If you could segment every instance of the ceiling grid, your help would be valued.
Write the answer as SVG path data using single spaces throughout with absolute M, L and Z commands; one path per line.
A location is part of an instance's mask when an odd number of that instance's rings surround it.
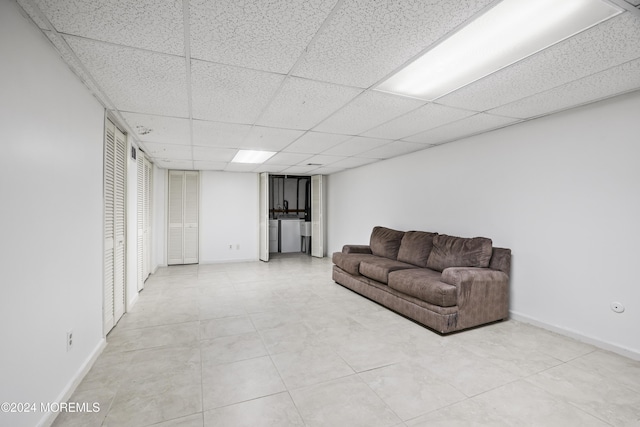
M 328 174 L 403 155 L 640 89 L 640 13 L 638 0 L 610 0 L 624 12 L 574 36 L 430 102 L 374 91 L 375 86 L 419 55 L 431 49 L 500 1 L 496 0 L 379 0 L 311 0 L 299 3 L 288 0 L 179 0 L 168 2 L 148 0 L 15 0 L 59 52 L 61 57 L 160 168 L 296 174 Z M 278 153 L 262 165 L 233 164 L 231 160 L 240 148 L 274 151 Z

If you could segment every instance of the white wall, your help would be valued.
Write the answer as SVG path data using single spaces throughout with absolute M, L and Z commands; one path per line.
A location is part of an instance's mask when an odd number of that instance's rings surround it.
M 259 206 L 259 175 L 254 173 L 240 173 L 201 171 L 200 179 L 200 264 L 216 262 L 258 260 Z M 231 244 L 233 249 L 228 249 Z
M 635 357 L 640 357 L 640 276 L 636 267 L 640 256 L 640 139 L 640 91 L 630 94 L 379 163 L 331 176 L 328 208 L 329 251 L 337 251 L 346 243 L 367 243 L 372 226 L 382 225 L 403 230 L 418 229 L 469 237 L 484 236 L 492 238 L 495 246 L 512 248 L 511 311 L 515 318 L 540 324 Z M 626 305 L 625 313 L 616 314 L 608 307 L 613 300 Z
M 252 173 L 241 173 L 200 171 L 200 210 L 199 241 L 200 245 L 199 262 L 203 264 L 220 262 L 258 260 L 258 209 L 259 175 Z M 167 251 L 166 230 L 167 176 L 168 170 L 154 167 L 153 196 L 153 238 L 152 236 L 154 270 L 167 265 L 166 256 Z
M 73 386 L 73 382 L 102 347 L 102 268 L 103 228 L 102 197 L 103 109 L 57 55 L 43 35 L 24 19 L 13 2 L 0 1 L 0 128 L 2 132 L 0 163 L 0 346 L 0 402 L 59 402 Z M 31 426 L 43 422 L 48 415 L 37 412 L 25 414 L 0 414 L 0 425 Z M 66 332 L 71 329 L 75 332 L 74 348 L 67 353 Z

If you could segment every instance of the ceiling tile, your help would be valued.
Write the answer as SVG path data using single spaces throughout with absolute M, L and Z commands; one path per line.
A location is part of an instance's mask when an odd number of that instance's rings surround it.
M 195 169 L 192 161 L 178 160 L 171 159 L 169 160 L 154 160 L 154 164 L 161 168 L 169 169 L 182 170 L 193 170 Z
M 186 86 L 186 66 L 183 58 L 107 44 L 79 38 L 66 36 L 66 41 L 106 94 L 120 111 L 135 112 L 180 117 L 188 117 L 188 106 Z
M 392 139 L 401 139 L 415 134 L 430 129 L 476 114 L 476 112 L 443 106 L 436 104 L 428 104 L 381 125 L 364 133 L 363 136 Z
M 255 164 L 239 163 L 228 163 L 225 169 L 226 172 L 252 172 L 259 166 Z
M 317 169 L 316 168 L 313 172 L 314 175 L 330 175 L 344 170 L 347 168 L 341 167 L 337 167 L 329 166 L 327 167 L 321 167 Z
M 307 165 L 310 163 L 314 164 L 318 167 L 328 165 L 347 158 L 346 156 L 340 156 L 320 155 L 316 155 L 304 161 Z
M 93 94 L 106 108 L 115 110 L 115 107 L 112 102 L 106 96 L 103 89 L 99 87 L 90 73 L 82 64 L 82 63 L 72 50 L 64 38 L 64 37 L 53 31 L 43 31 L 55 47 L 62 58 L 70 68 Z
M 267 163 L 260 165 L 255 169 L 252 171 L 256 173 L 261 173 L 265 172 L 270 173 L 279 173 L 286 169 L 290 167 L 289 165 L 284 165 L 266 164 Z
M 305 1 L 273 0 L 259 2 L 246 0 L 190 0 L 190 9 L 191 53 L 192 57 L 216 62 L 287 74 L 330 12 L 337 0 L 309 0 Z
M 363 91 L 362 90 L 343 86 L 290 77 L 285 82 L 282 88 L 257 123 L 266 126 L 300 129 L 307 129 L 311 128 L 333 113 Z
M 287 147 L 282 151 L 291 152 L 315 154 L 320 153 L 336 145 L 341 142 L 351 138 L 351 136 L 347 135 L 316 132 L 308 132 Z
M 35 4 L 42 10 L 58 32 L 128 46 L 177 55 L 184 55 L 183 1 L 159 2 L 155 0 L 122 1 L 118 0 L 65 0 L 34 0 Z
M 308 154 L 289 153 L 281 152 L 272 157 L 265 162 L 269 164 L 292 166 L 296 165 L 312 157 Z
M 227 162 L 231 161 L 236 154 L 238 150 L 231 148 L 219 148 L 209 147 L 193 146 L 193 160 L 201 161 Z
M 285 129 L 254 126 L 249 133 L 242 145 L 242 148 L 254 149 L 256 150 L 279 151 L 296 139 L 305 132 L 296 130 Z
M 437 144 L 451 141 L 475 134 L 499 128 L 519 121 L 518 119 L 503 117 L 482 113 L 418 134 L 406 139 L 407 141 L 425 144 Z
M 530 118 L 572 107 L 630 91 L 640 89 L 640 60 L 635 60 L 624 64 L 567 84 L 497 108 L 488 112 L 499 115 L 523 118 Z
M 357 135 L 419 107 L 426 102 L 374 91 L 368 91 L 359 96 L 336 113 L 313 129 L 317 131 L 353 135 Z
M 216 122 L 197 120 L 193 120 L 193 144 L 197 146 L 209 146 L 233 148 L 239 148 L 251 130 L 251 125 L 244 125 L 240 124 Z
M 199 61 L 192 59 L 191 66 L 192 82 L 193 118 L 238 123 L 253 124 L 267 105 L 284 79 L 282 75 Z
M 191 141 L 189 123 L 188 119 L 133 113 L 127 113 L 125 112 L 121 114 L 135 134 L 137 139 L 144 142 L 153 142 L 173 144 L 190 145 Z
M 159 143 L 151 142 L 145 142 L 144 145 L 148 154 L 155 159 L 163 159 L 192 160 L 192 146 Z
M 491 2 L 491 0 L 462 1 L 450 0 L 431 1 L 417 0 L 394 1 L 390 0 L 346 0 L 314 41 L 292 74 L 313 79 L 366 88 L 375 83 L 465 21 Z
M 382 159 L 386 159 L 406 154 L 425 149 L 425 145 L 416 143 L 401 141 L 394 141 L 390 143 L 373 149 L 362 154 L 363 157 L 366 157 Z
M 194 160 L 194 168 L 198 170 L 205 170 L 222 171 L 228 166 L 228 162 L 203 161 L 202 161 Z
M 293 166 L 281 171 L 287 174 L 308 174 L 317 169 L 318 169 L 318 166 Z
M 345 159 L 331 164 L 330 167 L 335 168 L 339 168 L 346 169 L 358 167 L 373 163 L 379 161 L 378 159 L 367 158 L 353 157 L 349 157 Z
M 355 156 L 389 143 L 391 140 L 362 137 L 353 137 L 322 153 L 326 155 L 343 156 Z
M 504 105 L 610 68 L 640 57 L 640 45 L 638 39 L 640 32 L 640 19 L 627 12 L 555 45 L 461 89 L 439 99 L 438 103 L 481 111 Z

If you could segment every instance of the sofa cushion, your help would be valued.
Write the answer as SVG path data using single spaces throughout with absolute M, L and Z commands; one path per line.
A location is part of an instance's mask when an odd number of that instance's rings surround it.
M 422 267 L 426 267 L 427 261 L 433 245 L 433 239 L 438 233 L 434 233 L 417 231 L 409 231 L 404 233 L 396 260 Z
M 388 277 L 390 272 L 402 269 L 406 269 L 417 268 L 413 265 L 386 258 L 379 257 L 374 259 L 361 260 L 359 270 L 360 274 L 369 278 L 385 284 L 388 284 Z
M 358 276 L 360 275 L 359 271 L 360 263 L 364 260 L 375 258 L 379 258 L 374 255 L 370 254 L 346 254 L 341 252 L 337 252 L 333 254 L 333 263 L 343 270 L 350 274 Z
M 371 254 L 371 248 L 367 245 L 344 245 L 342 251 L 342 253 L 349 254 L 357 254 L 355 253 L 364 254 Z
M 440 281 L 440 273 L 427 269 L 408 269 L 406 270 L 394 271 L 389 274 L 388 286 L 393 289 L 426 302 L 443 307 L 451 307 L 457 304 L 457 287 Z
M 404 232 L 378 226 L 373 229 L 370 239 L 370 244 L 371 252 L 376 255 L 394 260 L 396 260 Z
M 464 238 L 445 235 L 436 235 L 433 240 L 433 246 L 427 261 L 427 267 L 437 271 L 441 271 L 449 267 L 488 267 L 492 254 L 492 243 L 491 239 L 482 237 L 468 238 Z

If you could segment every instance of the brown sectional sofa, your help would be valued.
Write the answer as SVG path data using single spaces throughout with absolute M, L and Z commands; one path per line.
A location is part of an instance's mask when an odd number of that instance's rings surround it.
M 508 318 L 509 294 L 509 281 L 511 254 L 510 249 L 494 248 L 490 239 L 482 237 L 464 238 L 419 231 L 404 232 L 376 226 L 372 232 L 369 245 L 344 245 L 342 252 L 333 253 L 333 280 L 342 285 L 380 304 L 436 331 L 444 334 Z

